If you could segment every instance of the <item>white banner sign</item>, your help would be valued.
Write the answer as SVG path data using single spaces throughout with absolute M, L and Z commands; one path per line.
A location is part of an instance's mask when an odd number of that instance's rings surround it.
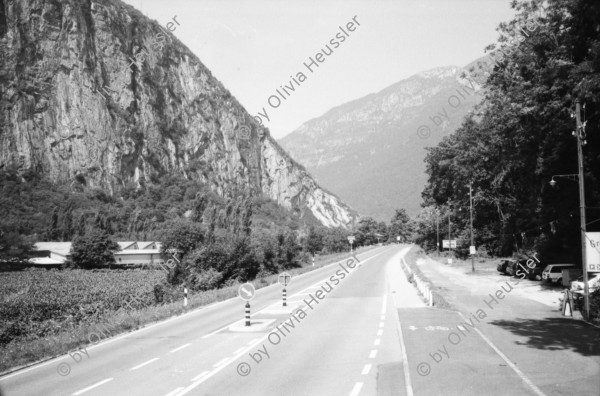
M 443 240 L 443 248 L 453 248 L 455 249 L 457 247 L 456 240 L 450 240 L 450 244 L 448 240 Z
M 600 232 L 586 232 L 586 242 L 585 246 L 587 271 L 590 272 L 600 272 Z

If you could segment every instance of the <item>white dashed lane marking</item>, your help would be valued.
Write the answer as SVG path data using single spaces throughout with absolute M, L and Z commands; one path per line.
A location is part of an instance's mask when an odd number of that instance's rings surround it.
M 186 343 L 188 344 L 185 344 L 177 348 L 170 351 L 172 353 L 176 352 L 191 345 L 191 343 Z
M 130 371 L 133 371 L 145 366 L 154 362 L 155 361 L 159 360 L 159 358 L 155 358 L 141 364 L 130 369 Z
M 193 382 L 196 381 L 210 373 L 210 371 L 205 371 L 203 372 L 197 376 L 190 380 Z
M 368 365 L 365 365 L 361 373 L 361 375 L 368 375 L 372 366 L 371 364 L 366 364 Z
M 178 387 L 180 388 L 177 388 L 166 395 L 164 396 L 173 396 L 175 395 L 183 389 L 185 388 L 182 387 Z
M 353 388 L 349 396 L 356 396 L 360 393 L 361 387 L 362 389 L 363 383 L 362 382 L 357 382 Z
M 73 392 L 73 396 L 77 396 L 82 394 L 105 383 L 113 380 L 113 378 L 109 378 L 95 384 L 81 390 L 74 393 Z

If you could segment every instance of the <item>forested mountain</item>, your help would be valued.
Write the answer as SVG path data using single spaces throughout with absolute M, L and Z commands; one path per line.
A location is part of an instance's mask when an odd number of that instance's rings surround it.
M 379 220 L 389 221 L 397 208 L 405 208 L 410 215 L 416 215 L 420 209 L 421 193 L 426 181 L 425 167 L 423 161 L 426 154 L 425 147 L 434 145 L 458 127 L 462 119 L 481 98 L 481 75 L 466 75 L 466 67 L 448 66 L 425 71 L 394 84 L 378 92 L 335 107 L 323 115 L 305 123 L 299 128 L 282 139 L 280 143 L 317 178 L 320 184 L 334 191 L 362 214 Z
M 431 248 L 435 246 L 435 208 L 440 210 L 440 221 L 446 221 L 449 214 L 463 241 L 463 249 L 468 248 L 469 226 L 469 182 L 473 184 L 474 226 L 477 246 L 496 254 L 507 254 L 516 250 L 538 250 L 548 262 L 577 261 L 580 257 L 579 208 L 578 181 L 572 177 L 553 177 L 557 183 L 553 188 L 549 183 L 553 176 L 578 174 L 575 109 L 577 100 L 582 102 L 582 138 L 586 143 L 583 148 L 588 231 L 600 230 L 600 133 L 600 3 L 595 0 L 549 0 L 542 9 L 541 1 L 515 1 L 512 5 L 518 13 L 515 20 L 500 25 L 500 42 L 489 46 L 494 63 L 485 66 L 493 69 L 485 84 L 484 99 L 476 109 L 478 116 L 467 116 L 458 130 L 429 151 L 426 161 L 429 180 L 423 194 L 425 208 L 420 216 L 421 243 Z

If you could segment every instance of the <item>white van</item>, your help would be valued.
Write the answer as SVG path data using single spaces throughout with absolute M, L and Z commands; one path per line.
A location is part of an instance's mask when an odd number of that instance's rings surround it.
M 542 280 L 545 280 L 554 283 L 562 284 L 562 270 L 564 269 L 575 268 L 574 264 L 550 264 L 545 267 L 542 273 Z

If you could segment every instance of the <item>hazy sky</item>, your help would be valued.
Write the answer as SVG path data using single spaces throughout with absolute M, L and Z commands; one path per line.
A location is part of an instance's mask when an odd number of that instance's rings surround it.
M 263 121 L 274 137 L 281 138 L 307 121 L 323 114 L 333 107 L 379 90 L 421 71 L 448 65 L 464 66 L 484 54 L 483 47 L 498 40 L 496 28 L 500 22 L 512 19 L 514 12 L 509 6 L 509 0 L 378 0 L 372 1 L 337 0 L 124 0 L 164 26 L 175 15 L 180 24 L 173 34 L 186 44 L 253 116 L 265 107 L 269 121 Z M 328 44 L 333 51 L 311 73 L 303 64 L 309 61 Z M 277 88 L 286 99 L 279 104 L 272 98 L 273 109 L 268 102 L 270 95 L 277 95 Z M 354 32 L 347 31 L 346 26 L 354 17 L 360 25 L 354 25 Z M 287 94 L 279 87 L 285 85 L 295 88 Z M 299 71 L 307 78 L 301 82 L 296 78 Z M 345 38 L 344 43 L 334 37 L 339 33 Z M 333 39 L 339 44 L 336 49 L 329 41 Z M 348 36 L 340 32 L 339 26 L 343 27 Z

